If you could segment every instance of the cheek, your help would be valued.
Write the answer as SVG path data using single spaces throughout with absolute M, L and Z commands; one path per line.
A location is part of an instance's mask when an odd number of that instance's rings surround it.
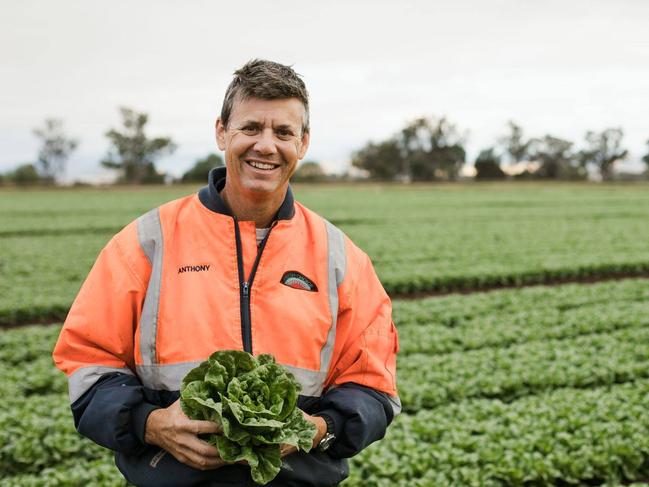
M 247 142 L 245 138 L 233 136 L 228 143 L 228 150 L 230 160 L 235 159 L 243 155 L 247 151 L 251 144 Z
M 297 161 L 299 154 L 299 148 L 300 148 L 299 144 L 290 143 L 283 146 L 282 153 L 286 161 L 288 161 L 292 163 Z

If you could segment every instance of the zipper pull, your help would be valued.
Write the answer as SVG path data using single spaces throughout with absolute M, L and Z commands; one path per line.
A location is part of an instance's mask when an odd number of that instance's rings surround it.
M 248 282 L 244 282 L 242 286 L 242 292 L 245 297 L 247 297 L 249 293 L 249 286 Z

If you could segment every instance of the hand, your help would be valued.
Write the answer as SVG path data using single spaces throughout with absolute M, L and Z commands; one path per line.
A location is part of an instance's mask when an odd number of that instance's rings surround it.
M 180 407 L 180 401 L 178 400 L 166 409 L 159 409 L 152 412 L 148 416 L 145 428 L 145 443 L 159 446 L 170 453 L 180 462 L 200 470 L 216 469 L 228 463 L 222 460 L 216 447 L 198 438 L 198 434 L 220 433 L 222 430 L 215 422 L 192 420 L 185 415 Z
M 316 434 L 314 438 L 312 448 L 315 448 L 319 443 L 326 433 L 327 429 L 327 425 L 325 421 L 322 417 L 316 416 L 312 416 L 302 411 L 304 418 L 308 421 L 312 422 L 316 427 Z M 297 447 L 290 445 L 286 444 L 282 444 L 280 447 L 281 458 L 297 451 Z

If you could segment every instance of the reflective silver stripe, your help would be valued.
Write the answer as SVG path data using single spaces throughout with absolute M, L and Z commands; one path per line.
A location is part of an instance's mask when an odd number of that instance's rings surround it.
M 89 366 L 87 367 L 82 367 L 71 374 L 68 378 L 68 383 L 70 403 L 72 404 L 97 382 L 102 375 L 109 373 L 118 372 L 130 375 L 134 375 L 132 371 L 127 367 L 121 368 L 101 366 Z
M 327 235 L 328 249 L 328 291 L 329 301 L 332 323 L 320 356 L 320 373 L 327 375 L 332 359 L 336 335 L 336 329 L 339 299 L 338 298 L 338 288 L 344 279 L 346 268 L 345 241 L 343 232 L 325 219 Z
M 400 399 L 398 396 L 393 396 L 383 393 L 390 403 L 395 417 L 402 412 L 402 407 Z
M 136 371 L 138 376 L 145 387 L 157 390 L 163 390 L 176 391 L 180 389 L 180 385 L 185 375 L 191 370 L 199 365 L 203 361 L 193 361 L 164 365 L 160 364 L 136 365 Z
M 145 365 L 155 364 L 156 354 L 156 341 L 162 271 L 163 249 L 163 238 L 159 212 L 157 208 L 141 216 L 137 221 L 138 238 L 141 246 L 151 265 L 152 269 L 144 302 L 139 326 L 140 332 L 140 350 L 142 361 Z
M 318 397 L 322 395 L 325 380 L 327 376 L 327 372 L 321 372 L 285 365 L 283 365 L 286 369 L 292 373 L 301 386 L 300 395 Z
M 175 391 L 180 389 L 180 385 L 185 375 L 191 370 L 199 365 L 203 361 L 194 361 L 172 364 L 137 365 L 136 368 L 137 375 L 144 386 L 150 389 Z M 287 370 L 293 374 L 301 386 L 300 395 L 319 397 L 322 394 L 323 386 L 327 374 L 316 371 L 300 368 L 292 366 L 284 365 Z

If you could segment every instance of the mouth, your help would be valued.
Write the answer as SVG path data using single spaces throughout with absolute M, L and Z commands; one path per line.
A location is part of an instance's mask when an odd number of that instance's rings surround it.
M 248 160 L 243 161 L 250 166 L 256 169 L 266 171 L 271 171 L 279 167 L 281 165 L 270 162 L 255 160 L 246 159 Z

